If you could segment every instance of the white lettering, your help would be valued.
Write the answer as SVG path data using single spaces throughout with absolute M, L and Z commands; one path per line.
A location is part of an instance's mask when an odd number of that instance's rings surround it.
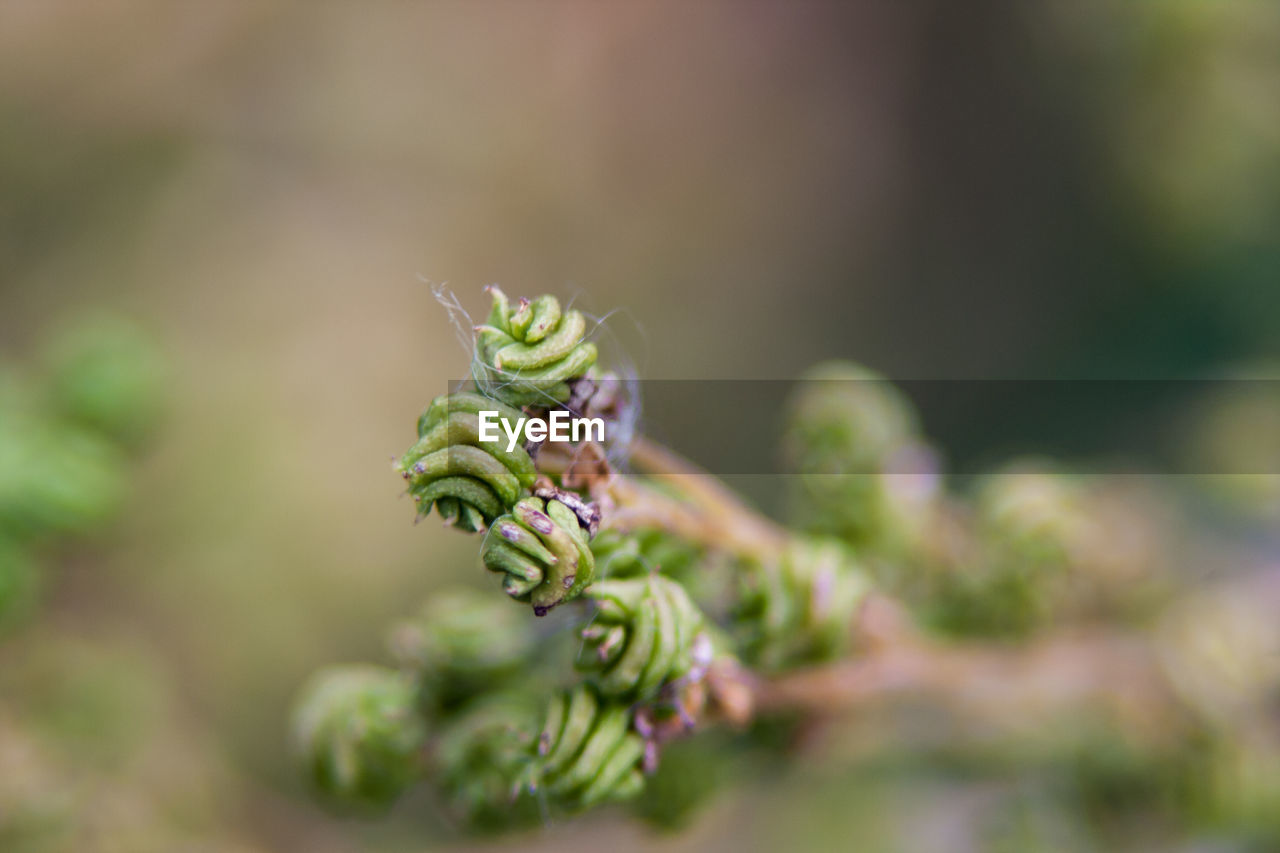
M 579 427 L 583 427 L 586 434 L 583 440 L 590 441 L 604 442 L 604 420 L 601 418 L 575 418 L 572 424 L 572 439 L 575 443 L 579 441 Z M 593 427 L 596 431 L 596 438 L 592 437 Z
M 566 442 L 570 440 L 568 430 L 570 418 L 568 412 L 561 410 L 557 410 L 550 413 L 550 423 L 549 440 L 553 442 Z M 575 433 L 576 431 L 576 418 L 575 420 Z
M 509 440 L 507 448 L 508 453 L 513 451 L 519 440 L 521 430 L 526 422 L 526 418 L 519 418 L 513 431 L 509 419 L 502 419 L 503 428 Z
M 478 413 L 479 435 L 479 439 L 483 442 L 495 442 L 499 440 L 499 435 L 497 431 L 498 426 L 497 421 L 498 411 L 491 411 L 483 410 Z
M 582 440 L 604 442 L 605 424 L 603 418 L 572 418 L 568 412 L 561 410 L 551 411 L 549 420 L 538 418 L 519 418 L 513 426 L 509 419 L 501 417 L 498 411 L 483 410 L 478 413 L 478 437 L 481 442 L 497 442 L 502 439 L 498 431 L 499 424 L 507 439 L 507 452 L 512 452 L 520 442 L 522 435 L 528 440 L 533 442 L 548 441 L 559 443 L 576 442 Z

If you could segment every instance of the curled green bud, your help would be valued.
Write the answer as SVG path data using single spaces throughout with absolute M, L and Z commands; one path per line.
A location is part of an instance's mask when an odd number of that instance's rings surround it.
M 589 537 L 573 510 L 558 500 L 532 497 L 518 501 L 508 514 L 495 520 L 482 545 L 481 556 L 486 568 L 504 575 L 504 590 L 515 600 L 532 603 L 535 614 L 542 616 L 559 603 L 577 597 L 591 580 L 594 573 L 594 558 L 588 544 Z
M 835 659 L 847 649 L 853 619 L 859 606 L 870 589 L 870 582 L 847 547 L 833 539 L 797 538 L 789 542 L 780 560 L 748 566 L 744 574 L 745 589 L 736 615 L 744 630 L 743 647 L 745 658 L 766 670 L 777 670 L 792 666 Z
M 639 794 L 644 786 L 643 766 L 646 753 L 646 741 L 633 730 L 632 714 L 628 706 L 601 698 L 591 686 L 583 685 L 554 699 L 547 710 L 535 747 L 539 760 L 532 783 L 534 787 L 547 793 L 551 799 L 572 811 L 579 811 L 604 802 L 629 799 Z
M 456 587 L 436 593 L 415 618 L 402 622 L 393 629 L 391 643 L 393 653 L 401 665 L 416 676 L 425 702 L 438 711 L 451 709 L 481 692 L 492 690 L 520 671 L 535 649 L 534 630 L 528 619 L 500 600 L 467 587 Z
M 432 752 L 430 779 L 454 813 L 472 827 L 480 829 L 503 829 L 536 822 L 540 815 L 539 805 L 530 794 L 536 775 L 536 741 L 542 710 L 540 701 L 529 693 L 514 691 L 488 693 L 468 706 L 442 730 Z
M 789 511 L 796 525 L 807 532 L 836 537 L 855 547 L 894 552 L 911 548 L 923 534 L 929 506 L 937 491 L 936 460 L 919 435 L 916 413 L 908 401 L 886 378 L 850 362 L 831 362 L 816 366 L 803 376 L 788 406 L 783 448 L 784 466 L 795 473 Z
M 419 439 L 395 465 L 406 481 L 422 516 L 433 508 L 451 525 L 470 532 L 481 530 L 525 495 L 536 477 L 534 463 L 521 442 L 512 443 L 500 430 L 497 441 L 481 441 L 478 415 L 482 411 L 497 411 L 498 417 L 513 425 L 523 418 L 522 414 L 500 403 L 477 394 L 461 392 L 437 397 L 418 420 Z
M 315 789 L 338 803 L 361 806 L 384 806 L 398 797 L 420 774 L 420 757 L 426 738 L 425 725 L 415 709 L 415 692 L 408 680 L 392 670 L 368 665 L 333 666 L 316 673 L 303 689 L 294 710 L 292 732 L 295 749 Z
M 711 663 L 712 644 L 703 615 L 678 583 L 658 575 L 650 575 L 641 580 L 600 581 L 589 588 L 585 594 L 599 602 L 599 609 L 582 633 L 584 641 L 577 667 L 594 673 L 593 680 L 602 695 L 635 701 L 650 699 L 665 685 L 683 677 L 696 668 L 703 669 Z
M 984 478 L 978 489 L 975 505 L 983 538 L 1007 553 L 1012 560 L 1032 564 L 1063 564 L 1070 561 L 1092 522 L 1086 506 L 1087 495 L 1078 479 L 1056 471 L 1050 465 L 1034 460 L 1022 460 Z
M 543 706 L 525 692 L 499 692 L 482 698 L 442 731 L 432 757 L 432 777 L 455 812 L 474 826 L 500 828 L 532 822 L 548 812 L 573 814 L 603 803 L 628 799 L 642 792 L 647 743 L 634 729 L 632 712 L 627 705 L 606 701 L 590 686 L 582 685 L 570 691 L 559 693 Z
M 964 635 L 1021 637 L 1041 627 L 1077 605 L 1088 584 L 1078 569 L 1086 543 L 1097 538 L 1090 533 L 1095 520 L 1087 507 L 1087 495 L 1078 479 L 1058 472 L 1042 462 L 1022 459 L 981 480 L 974 498 L 976 549 L 960 564 L 933 578 L 929 599 L 930 620 L 937 628 Z
M 584 340 L 587 324 L 581 312 L 572 309 L 562 313 L 559 300 L 547 294 L 534 300 L 520 299 L 514 306 L 499 288 L 489 287 L 493 305 L 486 323 L 477 328 L 476 349 L 473 365 L 473 377 L 483 393 L 514 406 L 547 406 L 568 401 L 570 394 L 568 381 L 583 376 L 596 361 L 597 353 L 595 345 Z

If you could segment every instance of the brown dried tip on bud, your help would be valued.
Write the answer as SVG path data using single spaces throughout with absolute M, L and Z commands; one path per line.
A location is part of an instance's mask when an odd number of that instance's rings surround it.
M 599 524 L 601 519 L 601 512 L 598 504 L 586 500 L 574 492 L 568 491 L 555 486 L 550 479 L 543 477 L 534 483 L 533 494 L 537 497 L 547 500 L 556 500 L 562 503 L 574 512 L 578 519 L 581 527 L 587 531 L 590 537 L 594 537 L 598 531 Z

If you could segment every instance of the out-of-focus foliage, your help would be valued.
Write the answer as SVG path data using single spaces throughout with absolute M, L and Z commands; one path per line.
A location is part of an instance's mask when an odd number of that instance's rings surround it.
M 413 778 L 415 765 L 427 734 L 415 715 L 416 693 L 412 684 L 393 671 L 369 666 L 332 667 L 317 673 L 301 693 L 295 713 L 294 737 L 297 752 L 310 773 L 312 782 L 319 792 L 344 803 L 381 806 L 399 796 Z
M 152 341 L 140 330 L 117 316 L 88 317 L 62 330 L 49 342 L 45 355 L 50 408 L 68 421 L 78 424 L 124 446 L 136 446 L 156 427 L 163 404 L 162 390 L 166 383 L 164 363 Z
M 162 396 L 162 359 L 147 335 L 116 318 L 95 318 L 64 332 L 51 343 L 52 363 L 45 373 L 0 367 L 0 623 L 28 607 L 37 584 L 35 550 L 100 529 L 119 509 L 127 491 L 128 449 L 155 425 Z

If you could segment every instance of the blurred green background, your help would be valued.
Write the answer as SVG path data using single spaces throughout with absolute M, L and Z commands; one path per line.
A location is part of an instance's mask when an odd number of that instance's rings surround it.
M 1280 6 L 1266 0 L 847 3 L 683 2 L 165 3 L 143 0 L 57 4 L 20 0 L 0 4 L 0 357 L 21 362 L 66 317 L 107 307 L 151 330 L 172 363 L 169 408 L 121 522 L 63 560 L 39 632 L 0 657 L 6 675 L 60 649 L 89 672 L 120 672 L 150 699 L 120 699 L 140 747 L 103 757 L 94 782 L 54 760 L 102 808 L 108 788 L 133 791 L 92 836 L 105 849 L 147 849 L 106 842 L 121 821 L 159 849 L 181 849 L 150 828 L 177 824 L 196 849 L 409 850 L 455 841 L 418 802 L 373 825 L 330 818 L 299 795 L 283 738 L 288 700 L 306 673 L 325 661 L 381 657 L 381 626 L 411 610 L 439 578 L 474 575 L 473 543 L 429 523 L 416 526 L 388 460 L 408 444 L 419 408 L 465 371 L 467 358 L 430 286 L 446 282 L 474 314 L 490 281 L 515 294 L 556 293 L 606 321 L 621 354 L 646 378 L 789 378 L 820 358 L 853 357 L 895 378 L 1139 378 L 1213 375 L 1237 363 L 1280 358 Z M 550 848 L 819 849 L 861 841 L 873 849 L 943 849 L 944 841 L 889 817 L 962 809 L 916 784 L 920 799 L 831 770 L 763 772 L 674 839 L 602 816 L 518 842 Z M 0 775 L 39 777 L 21 767 L 53 748 L 0 732 Z M 24 714 L 51 719 L 29 692 L 2 684 L 0 730 Z M 126 734 L 89 731 L 108 745 Z M 954 849 L 987 849 L 956 836 Z

